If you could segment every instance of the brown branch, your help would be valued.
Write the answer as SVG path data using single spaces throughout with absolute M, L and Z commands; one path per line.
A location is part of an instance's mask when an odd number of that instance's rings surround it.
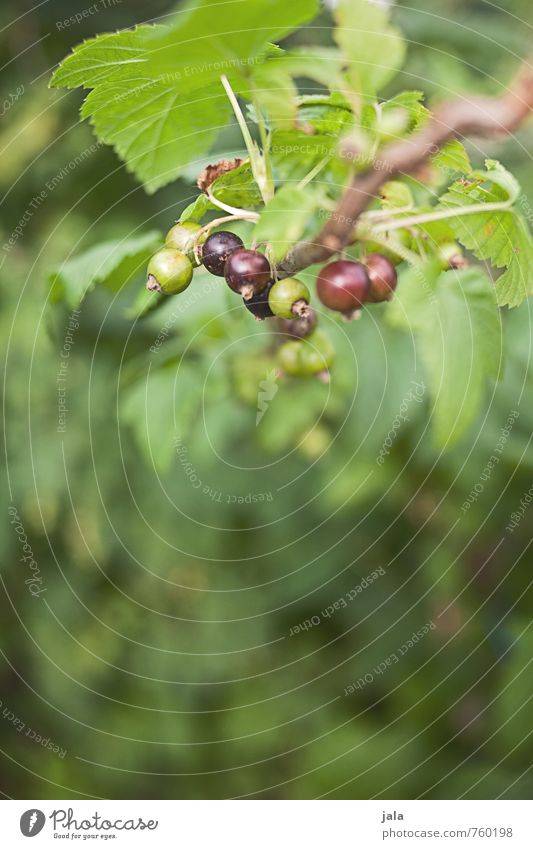
M 381 188 L 388 181 L 398 176 L 413 173 L 448 141 L 454 138 L 473 136 L 486 138 L 513 133 L 533 110 L 533 65 L 524 62 L 521 70 L 505 93 L 499 97 L 460 98 L 443 103 L 437 108 L 428 124 L 420 131 L 407 139 L 390 144 L 381 151 L 379 157 L 368 170 L 355 176 L 341 198 L 337 208 L 314 242 L 302 242 L 297 244 L 279 265 L 277 272 L 280 277 L 292 276 L 311 265 L 328 259 L 353 241 L 353 231 L 358 218 L 378 195 Z

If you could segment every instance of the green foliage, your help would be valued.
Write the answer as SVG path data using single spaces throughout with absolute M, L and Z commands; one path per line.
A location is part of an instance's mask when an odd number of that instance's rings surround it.
M 395 113 L 404 112 L 406 119 L 404 126 L 404 133 L 410 133 L 420 128 L 428 119 L 431 113 L 423 104 L 424 93 L 416 90 L 412 91 L 406 90 L 378 104 L 366 104 L 363 110 L 362 121 L 364 127 L 369 130 L 375 130 L 381 120 L 386 119 Z
M 231 111 L 222 90 L 215 92 L 212 88 L 196 89 L 193 97 L 189 93 L 183 94 L 175 86 L 154 80 L 132 87 L 131 80 L 97 86 L 87 97 L 81 111 L 82 117 L 90 119 L 99 138 L 106 143 L 112 145 L 131 171 L 141 180 L 149 193 L 174 180 L 186 165 L 209 150 L 224 123 L 228 120 Z
M 247 160 L 236 168 L 217 178 L 210 186 L 210 191 L 217 200 L 239 208 L 252 209 L 262 204 L 262 197 L 254 178 L 250 164 Z
M 481 269 L 470 269 L 441 273 L 436 265 L 412 269 L 404 275 L 388 315 L 390 323 L 415 333 L 416 345 L 425 370 L 433 401 L 433 424 L 436 441 L 446 447 L 461 437 L 477 415 L 484 393 L 487 377 L 497 379 L 501 370 L 502 353 L 500 319 L 491 282 Z
M 271 245 L 273 258 L 277 261 L 284 257 L 291 246 L 303 236 L 307 225 L 314 211 L 319 207 L 321 199 L 319 190 L 302 189 L 289 185 L 280 188 L 271 202 L 266 205 L 256 226 L 254 235 L 257 242 L 266 242 Z
M 459 241 L 480 260 L 489 260 L 495 268 L 507 270 L 496 281 L 496 292 L 499 305 L 517 306 L 527 297 L 533 293 L 533 239 L 524 218 L 513 205 L 519 197 L 520 187 L 510 173 L 498 162 L 488 160 L 486 172 L 476 171 L 469 175 L 468 180 L 461 180 L 453 184 L 445 195 L 440 199 L 439 207 L 457 211 L 457 216 L 450 218 L 449 224 Z M 479 206 L 480 212 L 466 216 L 460 213 L 463 206 Z M 486 211 L 482 210 L 485 204 L 498 204 L 502 209 Z
M 262 204 L 262 196 L 255 181 L 249 160 L 214 180 L 209 189 L 215 199 L 225 204 L 239 208 L 252 209 Z M 190 221 L 199 222 L 211 210 L 218 209 L 206 194 L 202 193 L 181 213 L 180 221 Z
M 167 363 L 164 368 L 155 370 L 144 380 L 138 382 L 125 392 L 121 407 L 122 414 L 125 424 L 131 427 L 146 462 L 160 470 L 168 469 L 172 457 L 175 451 L 175 440 L 186 436 L 198 414 L 201 397 L 201 387 L 198 382 L 197 367 L 187 363 L 176 371 L 173 367 L 174 363 Z
M 182 212 L 181 220 L 205 223 L 205 218 L 222 210 L 250 219 L 249 211 L 260 210 L 252 239 L 265 244 L 271 261 L 279 262 L 298 240 L 315 238 L 351 176 L 378 159 L 383 145 L 419 131 L 431 117 L 421 90 L 400 91 L 380 101 L 377 94 L 390 83 L 405 61 L 405 42 L 391 22 L 391 10 L 367 0 L 349 0 L 335 4 L 333 36 L 338 48 L 294 47 L 285 51 L 271 44 L 317 13 L 315 2 L 231 4 L 225 15 L 235 12 L 235 26 L 229 29 L 211 1 L 195 0 L 163 26 L 147 26 L 86 41 L 58 67 L 52 85 L 92 87 L 81 112 L 91 119 L 100 138 L 114 146 L 150 192 L 177 176 L 183 168 L 211 147 L 233 108 L 250 156 L 238 167 L 220 176 Z M 399 326 L 416 329 L 417 345 L 431 385 L 436 437 L 441 444 L 457 440 L 474 419 L 482 402 L 485 375 L 497 377 L 500 352 L 498 316 L 489 279 L 479 270 L 442 274 L 442 255 L 456 239 L 475 256 L 505 270 L 495 286 L 498 305 L 517 305 L 533 291 L 530 269 L 533 258 L 533 244 L 526 223 L 515 207 L 521 190 L 516 180 L 499 163 L 488 161 L 486 171 L 474 170 L 462 141 L 452 140 L 431 158 L 438 174 L 427 185 L 399 178 L 382 186 L 378 216 L 390 212 L 390 220 L 365 215 L 358 224 L 367 246 L 413 265 L 413 271 L 402 273 L 402 282 L 388 316 Z M 76 286 L 83 292 L 108 274 L 91 275 L 82 256 L 80 274 L 74 260 L 74 274 L 65 273 L 71 289 L 70 300 L 76 303 Z M 159 300 L 140 293 L 127 313 L 136 319 L 161 308 Z M 234 93 L 248 103 L 248 115 L 258 125 L 261 148 L 252 137 Z M 456 179 L 435 204 L 433 188 L 451 177 Z M 302 95 L 305 79 L 326 90 Z M 471 364 L 471 369 L 458 369 L 458 357 Z M 441 333 L 443 347 L 430 345 Z M 425 288 L 418 285 L 430 269 Z M 98 248 L 88 261 L 99 261 Z
M 287 52 L 281 56 L 273 57 L 255 68 L 252 73 L 252 86 L 254 100 L 265 114 L 271 128 L 286 128 L 294 125 L 298 116 L 300 101 L 295 78 L 306 78 L 313 80 L 334 91 L 342 88 L 341 63 L 340 58 L 336 52 L 309 48 L 305 50 Z
M 337 25 L 335 37 L 344 58 L 348 65 L 347 76 L 350 86 L 357 95 L 374 97 L 399 71 L 405 58 L 405 43 L 399 31 L 390 25 L 389 20 L 390 13 L 388 9 L 375 3 L 370 3 L 366 0 L 339 0 L 335 7 L 334 14 Z
M 82 107 L 82 117 L 90 117 L 99 137 L 108 144 L 112 144 L 131 170 L 144 182 L 147 191 L 152 192 L 176 178 L 184 166 L 208 151 L 231 113 L 220 84 L 220 74 L 226 74 L 238 89 L 246 88 L 249 67 L 267 50 L 269 41 L 281 38 L 317 12 L 316 0 L 294 0 L 290 5 L 280 0 L 258 0 L 251 5 L 233 0 L 220 15 L 220 6 L 212 0 L 196 0 L 185 13 L 177 14 L 171 26 L 143 26 L 131 31 L 101 35 L 82 44 L 59 66 L 52 79 L 52 86 L 93 89 Z M 268 26 L 256 27 L 257 20 L 268 21 Z M 227 27 L 232 15 L 236 15 L 235 26 Z
M 335 136 L 339 136 L 342 131 L 353 122 L 352 112 L 344 97 L 337 93 L 329 95 L 306 95 L 299 97 L 298 124 L 312 128 L 313 136 L 322 134 Z
M 441 149 L 438 154 L 434 156 L 432 160 L 433 164 L 446 173 L 460 173 L 466 175 L 471 174 L 472 168 L 469 156 L 464 146 L 458 139 L 454 139 L 445 144 Z
M 7 798 L 227 799 L 233 797 L 291 799 L 327 798 L 532 799 L 530 736 L 531 504 L 512 534 L 505 529 L 532 484 L 533 368 L 530 309 L 489 309 L 486 283 L 437 272 L 415 287 L 405 261 L 399 268 L 398 304 L 404 299 L 414 319 L 394 328 L 387 319 L 396 302 L 364 309 L 360 321 L 342 322 L 323 311 L 319 320 L 338 351 L 331 382 L 280 379 L 272 370 L 277 333 L 254 319 L 222 282 L 196 271 L 193 283 L 180 298 L 160 298 L 140 323 L 123 318 L 126 310 L 146 296 L 142 272 L 125 287 L 123 274 L 87 290 L 70 350 L 66 380 L 67 432 L 57 433 L 56 373 L 70 308 L 101 261 L 71 280 L 72 299 L 42 315 L 50 293 L 45 273 L 90 240 L 96 245 L 155 227 L 164 233 L 193 194 L 185 180 L 142 200 L 110 151 L 101 148 L 48 196 L 1 265 L 0 343 L 5 364 L 4 447 L 9 485 L 0 490 L 4 520 L 0 540 L 2 585 L 1 790 Z M 20 2 L 4 0 L 11 36 L 0 45 L 7 90 L 14 92 L 22 76 L 27 90 L 3 121 L 5 235 L 48 179 L 90 144 L 90 127 L 78 121 L 75 97 L 51 98 L 32 81 L 101 22 L 99 14 L 61 32 L 55 23 L 69 3 L 47 4 L 20 19 Z M 508 0 L 503 8 L 447 0 L 413 0 L 394 9 L 410 46 L 405 75 L 381 95 L 392 100 L 400 87 L 423 79 L 428 94 L 485 92 L 512 73 L 512 53 L 527 52 L 529 0 Z M 503 330 L 506 368 L 484 397 L 470 429 L 443 453 L 429 426 L 426 401 L 434 387 L 421 359 L 418 324 L 427 301 L 435 348 L 448 350 L 432 310 L 431 291 L 445 284 L 454 292 L 433 294 L 458 326 L 446 327 L 465 357 L 452 374 L 462 394 L 484 314 L 496 349 Z M 272 138 L 297 139 L 298 151 L 273 154 L 277 189 L 304 178 L 328 153 L 328 163 L 308 188 L 320 187 L 334 204 L 351 173 L 350 163 L 335 171 L 338 136 L 360 124 L 343 96 L 321 93 L 299 97 L 299 129 L 275 130 Z M 414 201 L 408 214 L 377 199 L 372 209 L 380 221 L 435 214 L 435 193 L 448 171 L 442 170 L 431 185 L 400 178 L 387 199 Z M 450 218 L 412 225 L 403 244 L 423 263 L 455 238 Z M 522 215 L 533 192 L 530 125 L 508 140 L 501 158 L 523 186 Z M 12 496 L 47 589 L 44 599 L 30 598 L 22 546 L 8 516 Z M 380 665 L 429 619 L 436 629 L 368 685 L 345 696 L 345 688 Z M 140 7 L 137 2 L 106 7 L 105 27 L 128 32 Z M 297 35 L 290 45 L 332 43 L 325 10 L 316 25 Z M 216 140 L 212 159 L 237 156 L 243 145 L 232 125 Z M 252 16 L 255 1 L 222 4 L 235 14 L 217 19 L 213 9 L 208 25 L 239 31 L 237 8 Z M 321 614 L 379 568 L 383 574 L 328 618 Z M 24 44 L 31 25 L 44 40 L 20 62 L 12 62 L 12 44 Z M 28 727 L 59 744 L 67 753 L 62 759 L 25 736 Z M 218 215 L 203 193 L 191 207 L 198 222 Z M 291 628 L 317 614 L 321 624 L 291 636 Z M 320 311 L 313 289 L 317 267 L 301 273 Z M 236 221 L 235 229 L 250 245 L 252 224 Z M 257 424 L 259 396 L 266 384 L 270 400 Z M 367 132 L 379 159 L 381 143 L 371 122 Z M 6 717 L 10 710 L 27 726 L 21 734 Z M 272 23 L 262 4 L 255 30 Z M 242 99 L 249 94 L 235 74 L 230 80 Z M 149 11 L 173 22 L 164 3 Z M 193 183 L 200 166 L 181 172 Z M 183 23 L 192 12 L 181 3 L 178 11 Z M 471 146 L 473 168 L 479 169 L 477 146 Z M 348 252 L 360 258 L 364 247 L 357 243 Z M 385 240 L 405 231 L 379 232 Z
M 144 274 L 147 260 L 162 243 L 162 234 L 153 230 L 143 235 L 117 241 L 103 242 L 88 250 L 67 260 L 50 271 L 49 278 L 52 300 L 57 301 L 64 298 L 73 309 L 79 307 L 87 294 L 95 285 L 100 284 L 117 291 L 137 276 L 142 270 Z

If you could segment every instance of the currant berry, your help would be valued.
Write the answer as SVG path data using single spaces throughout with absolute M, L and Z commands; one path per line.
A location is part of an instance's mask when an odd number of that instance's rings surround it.
M 281 325 L 280 329 L 289 336 L 298 339 L 304 338 L 310 335 L 314 330 L 317 324 L 318 319 L 315 311 L 310 307 L 308 312 L 305 316 L 294 318 L 290 320 L 281 320 Z
M 366 256 L 365 263 L 370 281 L 370 290 L 367 299 L 369 302 L 376 303 L 388 300 L 392 297 L 398 281 L 396 269 L 390 260 L 382 254 L 376 253 Z
M 188 288 L 193 276 L 193 268 L 191 262 L 184 253 L 170 248 L 164 248 L 153 255 L 148 265 L 148 279 L 146 287 L 149 291 L 155 291 L 167 295 L 177 294 Z
M 321 270 L 317 279 L 317 294 L 323 304 L 330 309 L 341 312 L 348 318 L 352 318 L 361 308 L 368 297 L 370 286 L 370 280 L 366 268 L 359 262 L 339 260 L 329 264 Z
M 269 294 L 273 284 L 271 282 L 263 291 L 256 294 L 249 300 L 243 302 L 246 307 L 254 316 L 256 320 L 263 320 L 274 316 L 274 314 L 269 305 Z
M 301 363 L 305 374 L 317 374 L 329 371 L 335 360 L 335 349 L 329 337 L 321 330 L 317 328 L 302 344 Z
M 277 358 L 280 368 L 287 374 L 294 376 L 300 376 L 304 374 L 304 367 L 301 361 L 301 357 L 302 341 L 290 340 L 279 347 L 277 354 Z
M 310 298 L 310 294 L 308 289 L 302 282 L 295 278 L 285 278 L 274 283 L 270 292 L 269 299 L 270 308 L 274 314 L 281 318 L 288 319 L 292 319 L 298 317 L 304 317 L 310 310 L 309 304 Z
M 468 267 L 468 261 L 464 256 L 459 243 L 445 243 L 439 247 L 439 258 L 444 269 L 463 269 Z
M 257 294 L 263 291 L 271 280 L 272 272 L 268 258 L 259 252 L 242 248 L 232 252 L 226 263 L 225 270 L 225 279 L 231 289 L 241 295 L 245 301 L 249 301 Z
M 232 253 L 244 247 L 242 240 L 236 235 L 227 231 L 220 231 L 209 236 L 202 247 L 202 260 L 205 267 L 210 273 L 216 276 L 224 277 L 224 272 L 226 261 Z
M 316 330 L 304 340 L 292 340 L 283 344 L 278 350 L 277 356 L 279 364 L 283 371 L 293 376 L 302 376 L 326 374 L 334 363 L 335 357 L 335 350 L 328 336 L 322 330 Z
M 193 265 L 198 266 L 199 263 L 195 255 L 194 248 L 196 239 L 199 247 L 206 241 L 207 232 L 198 237 L 198 233 L 202 230 L 201 225 L 191 222 L 186 222 L 182 223 L 178 222 L 168 231 L 165 242 L 166 247 L 174 249 L 186 254 Z

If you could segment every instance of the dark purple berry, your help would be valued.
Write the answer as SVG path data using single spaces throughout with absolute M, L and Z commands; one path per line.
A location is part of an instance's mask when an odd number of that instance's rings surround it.
M 347 317 L 352 317 L 353 313 L 358 312 L 368 297 L 370 286 L 370 279 L 365 266 L 358 262 L 343 260 L 339 260 L 329 264 L 322 269 L 317 278 L 317 293 L 321 302 L 330 309 L 343 313 Z
M 243 302 L 246 307 L 254 316 L 258 320 L 263 320 L 274 316 L 274 314 L 269 305 L 269 294 L 274 281 L 271 281 L 264 290 L 256 294 L 249 300 Z
M 243 248 L 243 241 L 236 235 L 227 231 L 220 231 L 209 236 L 202 247 L 202 261 L 206 269 L 212 274 L 216 276 L 224 277 L 224 271 L 227 260 L 235 251 Z
M 373 303 L 377 303 L 390 299 L 397 285 L 397 273 L 395 268 L 391 261 L 383 255 L 378 253 L 374 253 L 367 256 L 365 262 L 370 280 L 370 289 L 367 300 Z
M 227 260 L 225 270 L 225 277 L 229 287 L 242 296 L 245 301 L 249 301 L 253 296 L 266 288 L 272 277 L 272 272 L 268 258 L 259 252 L 242 248 L 232 253 Z

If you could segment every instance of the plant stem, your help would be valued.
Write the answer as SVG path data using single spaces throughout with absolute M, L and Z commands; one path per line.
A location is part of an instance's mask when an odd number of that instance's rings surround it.
M 269 202 L 272 196 L 269 189 L 269 179 L 267 175 L 267 165 L 257 145 L 254 141 L 251 135 L 240 106 L 226 75 L 222 75 L 220 79 L 232 106 L 235 115 L 239 124 L 250 159 L 250 164 L 254 178 L 261 192 L 262 197 L 265 204 Z
M 464 215 L 481 214 L 485 212 L 502 211 L 508 210 L 513 206 L 511 201 L 496 203 L 480 204 L 436 211 L 431 213 L 424 213 L 400 219 L 382 222 L 376 226 L 375 233 L 386 232 L 397 229 L 412 227 L 421 224 L 457 217 Z
M 329 157 L 325 157 L 298 183 L 298 189 L 302 189 L 306 187 L 317 175 L 325 166 L 329 160 Z
M 229 99 L 238 122 L 250 157 L 252 159 L 255 152 L 255 145 L 240 106 L 231 86 L 226 76 L 222 74 L 221 81 L 223 86 Z
M 399 207 L 392 209 L 371 210 L 362 214 L 361 218 L 365 220 L 371 220 L 384 219 L 388 220 L 391 216 L 395 216 L 412 210 L 414 206 L 410 205 L 409 206 Z
M 207 187 L 206 193 L 209 199 L 213 205 L 226 212 L 233 216 L 237 216 L 241 217 L 242 215 L 255 214 L 250 211 L 240 208 L 234 207 L 219 200 L 214 196 L 212 192 L 210 187 Z
M 368 242 L 375 243 L 394 252 L 404 260 L 413 265 L 420 264 L 421 260 L 419 255 L 405 247 L 399 240 L 386 238 L 382 238 L 373 231 L 371 233 L 367 232 L 356 232 L 356 241 Z
M 266 175 L 266 180 L 265 191 L 270 201 L 274 195 L 274 184 L 270 154 L 270 139 L 266 127 L 263 115 L 259 106 L 255 92 L 253 89 L 253 103 L 257 119 L 262 148 L 262 152 Z

